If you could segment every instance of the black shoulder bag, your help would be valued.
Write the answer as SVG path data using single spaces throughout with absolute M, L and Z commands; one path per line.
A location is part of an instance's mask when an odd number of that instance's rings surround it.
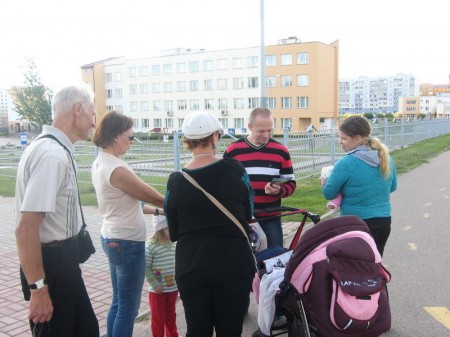
M 68 153 L 71 159 L 77 184 L 77 188 L 79 205 L 82 219 L 82 227 L 80 231 L 77 236 L 77 238 L 79 249 L 79 263 L 83 263 L 87 261 L 91 255 L 95 253 L 96 251 L 89 233 L 87 229 L 86 230 L 87 225 L 86 225 L 82 209 L 76 174 L 76 169 L 72 155 L 66 146 L 61 143 L 57 138 L 50 134 L 45 134 L 37 139 L 45 138 L 49 138 L 53 139 L 59 143 Z

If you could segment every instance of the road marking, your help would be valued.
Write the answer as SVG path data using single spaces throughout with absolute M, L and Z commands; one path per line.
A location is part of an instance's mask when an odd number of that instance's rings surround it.
M 418 248 L 416 244 L 414 243 L 408 243 L 408 245 L 411 251 L 412 250 L 417 250 Z
M 424 307 L 425 310 L 438 321 L 442 324 L 448 329 L 450 330 L 450 311 L 445 307 Z
M 410 230 L 412 227 L 411 226 L 407 226 L 402 229 L 405 231 Z
M 424 204 L 424 206 L 429 206 L 433 204 L 431 203 L 428 203 Z
M 423 217 L 425 218 L 429 218 L 430 214 L 428 213 L 423 213 Z

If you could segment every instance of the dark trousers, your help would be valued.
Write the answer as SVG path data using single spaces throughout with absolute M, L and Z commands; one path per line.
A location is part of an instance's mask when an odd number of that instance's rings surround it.
M 42 247 L 42 255 L 48 288 L 54 311 L 51 320 L 47 323 L 39 324 L 35 325 L 31 320 L 30 325 L 33 336 L 46 337 L 99 337 L 99 326 L 83 281 L 78 261 L 78 247 L 76 239 L 65 244 L 52 247 Z M 22 277 L 22 286 L 26 300 L 29 293 L 26 282 Z
M 381 256 L 383 256 L 384 248 L 390 234 L 391 228 L 391 217 L 376 217 L 378 218 L 363 219 L 366 224 L 367 224 L 376 244 L 379 252 Z
M 200 270 L 183 275 L 177 281 L 178 289 L 184 306 L 187 329 L 186 337 L 211 337 L 215 328 L 215 337 L 241 337 L 244 316 L 247 310 L 249 296 L 252 280 L 251 276 L 245 277 L 240 277 L 227 273 L 210 270 Z

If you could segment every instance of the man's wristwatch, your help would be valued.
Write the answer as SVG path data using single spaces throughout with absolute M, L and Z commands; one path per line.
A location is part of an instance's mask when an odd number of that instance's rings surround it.
M 40 279 L 35 282 L 35 283 L 27 285 L 30 290 L 35 290 L 40 289 L 46 286 L 47 284 L 46 280 L 44 279 Z

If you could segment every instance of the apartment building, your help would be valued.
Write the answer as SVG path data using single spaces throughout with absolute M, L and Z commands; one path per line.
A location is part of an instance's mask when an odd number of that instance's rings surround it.
M 399 111 L 399 107 L 400 97 L 410 97 L 416 95 L 416 81 L 415 76 L 408 74 L 399 74 L 392 76 L 372 78 L 362 76 L 357 79 L 339 79 L 339 113 L 355 113 L 359 114 L 367 112 L 378 113 L 395 113 Z
M 4 129 L 8 129 L 8 123 L 9 125 L 8 118 L 8 111 L 10 110 L 11 106 L 11 100 L 6 90 L 0 89 L 0 128 Z
M 310 125 L 314 125 L 317 129 L 330 127 L 337 116 L 338 98 L 338 41 L 329 45 L 318 42 L 302 42 L 294 37 L 281 40 L 275 45 L 265 47 L 265 76 L 262 82 L 261 70 L 260 47 L 254 47 L 213 51 L 197 50 L 186 48 L 179 48 L 163 51 L 160 56 L 136 59 L 114 58 L 92 63 L 81 67 L 83 81 L 92 85 L 96 94 L 96 104 L 99 120 L 107 111 L 118 110 L 133 118 L 135 131 L 148 132 L 155 130 L 170 132 L 181 129 L 182 122 L 188 113 L 199 110 L 212 112 L 219 118 L 225 129 L 233 130 L 237 133 L 247 133 L 248 117 L 251 110 L 264 104 L 273 111 L 275 122 L 275 133 L 282 133 L 284 128 L 288 128 L 292 131 L 303 131 Z

